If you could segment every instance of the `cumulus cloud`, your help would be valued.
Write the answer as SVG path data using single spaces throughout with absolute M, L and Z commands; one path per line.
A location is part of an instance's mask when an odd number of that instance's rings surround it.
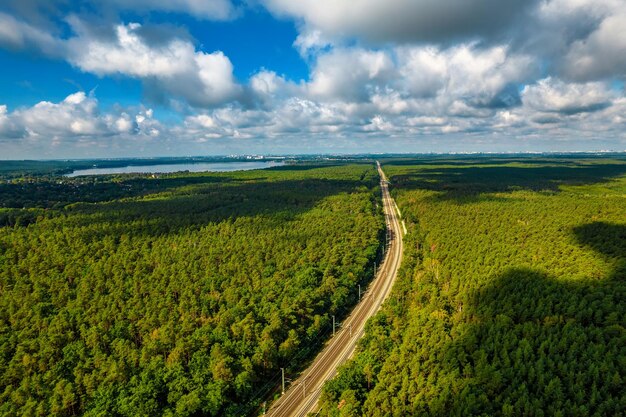
M 620 29 L 626 24 L 623 0 L 544 0 L 518 1 L 472 0 L 468 1 L 446 0 L 393 0 L 385 2 L 374 0 L 360 0 L 339 3 L 328 0 L 307 0 L 295 2 L 288 0 L 265 0 L 266 7 L 278 15 L 294 18 L 299 24 L 300 33 L 294 44 L 303 56 L 324 52 L 337 45 L 350 44 L 350 39 L 387 45 L 391 44 L 412 46 L 427 44 L 438 48 L 479 40 L 484 45 L 501 45 L 507 41 L 510 50 L 529 57 L 547 67 L 556 75 L 577 81 L 587 81 L 618 77 L 624 79 L 626 75 L 626 45 Z M 428 85 L 428 72 L 437 69 L 427 66 L 435 63 L 426 55 L 414 57 L 425 71 L 421 84 Z M 416 94 L 432 94 L 431 89 L 420 87 L 416 79 Z
M 609 106 L 614 99 L 614 95 L 607 87 L 604 83 L 594 82 L 581 84 L 567 83 L 550 77 L 540 80 L 537 84 L 525 86 L 522 92 L 522 99 L 525 104 L 536 110 L 547 112 L 553 112 L 567 114 L 571 115 L 586 112 L 591 112 L 601 110 Z
M 359 130 L 366 121 L 351 114 L 348 107 L 339 103 L 322 103 L 306 99 L 292 97 L 278 103 L 271 109 L 259 110 L 230 107 L 187 117 L 183 126 L 177 129 L 177 134 L 181 136 L 187 136 L 191 134 L 197 138 L 209 139 L 226 138 L 276 138 L 285 137 L 302 139 L 306 137 L 334 134 L 340 136 L 344 132 Z
M 15 112 L 12 117 L 23 125 L 29 136 L 51 136 L 56 137 L 102 135 L 105 131 L 105 127 L 97 113 L 97 102 L 94 97 L 89 97 L 83 92 L 79 92 L 66 97 L 61 103 L 54 103 L 46 101 L 39 102 L 34 107 Z
M 0 140 L 4 140 L 18 138 L 24 135 L 24 131 L 20 126 L 16 125 L 14 121 L 10 118 L 8 114 L 8 110 L 6 105 L 0 105 Z
M 435 108 L 441 113 L 452 112 L 480 112 L 482 108 L 508 107 L 520 104 L 519 93 L 515 85 L 532 78 L 537 69 L 530 57 L 509 52 L 507 46 L 496 46 L 488 48 L 480 48 L 472 42 L 444 49 L 432 46 L 406 46 L 376 50 L 369 50 L 358 47 L 350 48 L 335 48 L 328 52 L 318 55 L 311 72 L 311 80 L 300 87 L 309 99 L 327 102 L 340 101 L 348 103 L 360 103 L 383 112 L 401 113 L 406 112 L 417 112 Z
M 312 100 L 291 98 L 279 103 L 270 110 L 252 110 L 230 107 L 187 117 L 183 126 L 178 128 L 177 137 L 191 137 L 205 141 L 233 138 L 263 138 L 269 140 L 287 138 L 296 143 L 319 139 L 334 141 L 356 140 L 367 144 L 374 138 L 386 138 L 389 147 L 397 140 L 419 141 L 426 137 L 438 137 L 442 140 L 447 135 L 468 135 L 474 138 L 493 138 L 496 133 L 502 138 L 536 136 L 540 131 L 546 141 L 550 138 L 585 137 L 592 141 L 602 138 L 623 141 L 623 129 L 626 125 L 626 119 L 619 113 L 624 110 L 624 99 L 613 97 L 609 105 L 596 110 L 570 114 L 566 105 L 544 103 L 541 107 L 537 108 L 524 104 L 510 109 L 476 109 L 456 100 L 446 112 L 435 106 L 418 106 L 409 111 L 396 112 L 392 107 L 378 106 L 374 103 L 321 102 Z
M 100 37 L 88 30 L 81 24 L 73 25 L 78 35 L 68 41 L 69 51 L 68 60 L 83 71 L 101 75 L 120 74 L 152 81 L 153 85 L 176 97 L 181 97 L 193 105 L 203 107 L 218 105 L 235 99 L 241 92 L 241 88 L 234 79 L 232 62 L 220 51 L 209 53 L 197 51 L 191 41 L 174 38 L 156 45 L 150 45 L 140 34 L 141 25 L 136 22 L 125 25 L 117 25 L 114 29 L 114 37 Z
M 185 71 L 190 62 L 194 60 L 195 50 L 192 44 L 184 40 L 174 39 L 162 46 L 154 47 L 148 44 L 137 32 L 142 26 L 134 22 L 127 25 L 115 25 L 112 38 L 100 37 L 95 33 L 88 30 L 80 21 L 74 20 L 73 28 L 78 35 L 68 40 L 69 61 L 84 71 L 99 75 L 122 74 L 139 77 L 162 77 L 173 76 Z
M 250 77 L 247 94 L 252 100 L 256 102 L 256 106 L 265 109 L 272 109 L 282 101 L 292 97 L 298 97 L 304 95 L 304 89 L 303 85 L 294 83 L 293 81 L 288 80 L 283 76 L 279 75 L 272 71 L 262 70 Z
M 294 17 L 303 21 L 310 27 L 315 28 L 332 35 L 364 38 L 369 40 L 386 42 L 391 41 L 444 41 L 491 34 L 506 29 L 513 19 L 520 19 L 529 7 L 537 2 L 532 0 L 511 0 L 507 1 L 493 0 L 392 0 L 385 1 L 373 0 L 336 1 L 330 0 L 264 0 L 266 6 L 277 15 Z
M 624 0 L 547 0 L 540 3 L 531 16 L 517 31 L 516 36 L 512 38 L 512 44 L 517 48 L 523 49 L 534 56 L 535 60 L 542 62 L 548 72 L 565 80 L 579 81 L 589 81 L 625 77 L 626 63 L 623 58 L 625 46 L 620 30 L 625 21 Z
M 297 37 L 293 44 L 294 47 L 299 50 L 300 55 L 306 58 L 334 45 L 332 37 L 324 33 L 320 30 L 304 24 L 300 29 Z
M 243 90 L 234 78 L 232 62 L 220 51 L 209 53 L 198 51 L 190 40 L 178 37 L 167 37 L 151 43 L 142 31 L 143 27 L 139 23 L 117 24 L 110 31 L 108 27 L 93 28 L 75 16 L 68 19 L 74 34 L 69 39 L 56 38 L 24 22 L 19 21 L 7 15 L 0 13 L 0 43 L 18 48 L 33 48 L 45 54 L 63 58 L 82 71 L 95 74 L 99 76 L 122 75 L 139 79 L 145 81 L 148 87 L 159 91 L 151 95 L 160 97 L 166 102 L 171 95 L 175 99 L 182 99 L 195 107 L 211 107 L 238 99 Z
M 497 107 L 517 104 L 516 91 L 510 91 L 509 86 L 513 83 L 520 83 L 530 78 L 536 70 L 532 60 L 529 56 L 510 53 L 507 47 L 500 45 L 485 49 L 478 48 L 473 44 L 463 44 L 444 50 L 433 47 L 402 47 L 398 49 L 398 54 L 402 87 L 416 97 L 432 97 L 441 92 L 451 98 L 457 98 L 476 106 L 492 106 Z
M 565 57 L 565 72 L 573 78 L 580 80 L 599 79 L 616 76 L 626 79 L 626 37 L 623 32 L 626 25 L 626 11 L 622 11 L 620 14 L 608 16 L 602 22 L 596 30 L 585 39 L 574 42 Z
M 297 81 L 279 72 L 283 68 L 259 69 L 241 83 L 235 78 L 233 64 L 223 52 L 201 50 L 184 28 L 103 20 L 95 24 L 83 15 L 62 16 L 69 27 L 57 32 L 37 23 L 37 18 L 0 13 L 0 47 L 35 51 L 65 60 L 79 70 L 102 77 L 128 77 L 141 80 L 147 100 L 180 112 L 180 121 L 161 125 L 146 108 L 118 108 L 102 112 L 94 96 L 78 92 L 57 103 L 43 101 L 33 106 L 12 111 L 0 105 L 0 138 L 7 143 L 18 138 L 31 141 L 49 138 L 75 144 L 114 140 L 163 144 L 163 149 L 213 149 L 220 143 L 262 140 L 295 144 L 318 140 L 330 146 L 342 141 L 357 150 L 361 141 L 380 144 L 409 143 L 431 137 L 434 144 L 449 137 L 495 144 L 497 137 L 524 138 L 530 137 L 603 139 L 626 143 L 626 101 L 621 84 L 610 82 L 626 78 L 626 45 L 619 29 L 626 24 L 622 0 L 535 0 L 531 1 L 461 0 L 356 0 L 352 2 L 266 0 L 262 3 L 277 15 L 293 18 L 299 32 L 292 44 L 309 67 L 309 78 Z M 114 10 L 183 12 L 199 19 L 230 19 L 238 12 L 229 1 L 174 0 L 106 2 Z M 63 3 L 51 0 L 53 9 Z
M 129 111 L 122 110 L 118 112 L 101 113 L 98 101 L 93 94 L 88 95 L 84 92 L 80 91 L 67 96 L 64 100 L 56 103 L 47 101 L 40 102 L 31 107 L 21 108 L 9 113 L 6 106 L 0 106 L 0 138 L 5 140 L 22 138 L 60 141 L 87 138 L 95 139 L 123 135 L 146 136 L 156 136 L 159 132 L 160 124 L 152 118 L 152 110 L 140 108 L 134 111 L 134 115 Z
M 435 143 L 453 138 L 464 141 L 488 141 L 493 144 L 494 134 L 510 138 L 536 137 L 540 131 L 544 140 L 585 137 L 590 145 L 601 138 L 625 144 L 626 112 L 626 98 L 614 95 L 596 85 L 581 84 L 577 90 L 569 90 L 568 84 L 553 80 L 544 80 L 523 90 L 523 105 L 506 109 L 473 108 L 457 99 L 444 110 L 432 99 L 420 104 L 420 99 L 401 100 L 407 107 L 401 111 L 377 102 L 320 101 L 294 97 L 279 98 L 268 108 L 245 108 L 234 105 L 203 111 L 187 116 L 181 123 L 165 125 L 155 120 L 151 109 L 139 108 L 115 109 L 103 112 L 94 96 L 78 92 L 57 103 L 41 102 L 31 107 L 8 111 L 6 106 L 0 106 L 0 140 L 9 145 L 21 142 L 30 149 L 84 149 L 84 156 L 101 146 L 118 149 L 136 149 L 149 145 L 153 154 L 160 152 L 179 153 L 189 149 L 208 150 L 236 148 L 243 152 L 252 152 L 251 144 L 267 149 L 278 143 L 291 151 L 308 146 L 343 147 L 350 145 L 353 152 L 366 144 L 387 150 L 403 144 L 405 151 L 416 150 L 415 145 L 430 137 L 432 150 L 438 150 Z
M 419 47 L 417 48 L 405 47 L 399 49 L 398 53 L 401 81 L 408 92 L 413 95 L 419 97 L 432 97 L 443 88 L 448 77 L 448 60 L 440 52 L 436 47 Z
M 308 90 L 312 96 L 324 99 L 335 98 L 351 101 L 361 101 L 368 98 L 368 90 L 376 88 L 376 85 L 385 83 L 393 75 L 394 66 L 390 57 L 385 51 L 372 51 L 355 48 L 356 49 L 335 49 L 328 53 L 318 57 L 311 75 L 311 80 L 308 86 Z
M 286 90 L 288 84 L 286 80 L 272 71 L 263 70 L 251 77 L 250 84 L 251 88 L 259 95 L 266 96 L 272 96 L 279 92 Z

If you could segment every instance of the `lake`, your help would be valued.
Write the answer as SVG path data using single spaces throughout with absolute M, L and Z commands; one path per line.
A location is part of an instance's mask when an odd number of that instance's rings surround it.
M 85 175 L 99 175 L 114 174 L 137 173 L 170 173 L 183 171 L 196 172 L 203 172 L 207 171 L 214 172 L 224 172 L 246 170 L 264 169 L 279 166 L 283 166 L 285 163 L 281 161 L 240 161 L 236 162 L 224 162 L 173 164 L 143 165 L 138 165 L 119 167 L 80 169 L 64 176 L 69 177 L 75 177 Z

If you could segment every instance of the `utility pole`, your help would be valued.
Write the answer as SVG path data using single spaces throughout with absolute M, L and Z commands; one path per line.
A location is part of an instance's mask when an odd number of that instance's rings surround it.
M 377 264 L 375 261 L 374 263 L 374 278 L 376 275 L 377 268 Z M 383 249 L 383 256 L 384 254 L 384 247 Z
M 281 368 L 282 380 L 282 393 L 284 396 L 285 392 L 285 379 L 284 368 Z
M 362 285 L 358 284 L 358 299 L 360 303 L 361 300 L 361 286 Z
M 350 337 L 352 337 L 352 324 L 350 323 L 349 327 Z
M 333 338 L 335 335 L 335 315 L 332 315 L 333 325 Z

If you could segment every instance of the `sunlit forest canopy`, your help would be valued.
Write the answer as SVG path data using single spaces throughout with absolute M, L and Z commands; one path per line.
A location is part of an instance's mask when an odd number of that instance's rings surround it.
M 253 413 L 276 385 L 281 366 L 292 372 L 302 367 L 331 331 L 331 315 L 342 317 L 357 300 L 357 284 L 365 284 L 372 276 L 373 264 L 379 255 L 383 224 L 377 175 L 373 164 L 316 167 L 310 164 L 266 170 L 215 174 L 127 175 L 76 178 L 32 177 L 25 181 L 13 180 L 0 186 L 0 284 L 0 415 L 14 416 L 238 416 Z
M 323 390 L 322 416 L 605 416 L 626 414 L 626 181 L 626 161 L 622 158 L 552 158 L 436 160 L 423 158 L 410 160 L 386 160 L 383 166 L 391 181 L 392 192 L 408 226 L 403 264 L 390 300 L 370 322 L 357 354 Z

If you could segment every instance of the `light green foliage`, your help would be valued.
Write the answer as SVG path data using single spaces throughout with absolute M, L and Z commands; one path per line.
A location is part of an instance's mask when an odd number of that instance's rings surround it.
M 51 181 L 32 182 L 27 199 L 11 188 L 22 184 L 5 184 L 4 205 L 18 208 L 26 199 L 31 209 L 10 209 L 14 219 L 32 210 L 40 210 L 26 222 L 6 221 L 0 232 L 0 415 L 67 416 L 206 416 L 243 415 L 255 409 L 281 366 L 296 366 L 317 348 L 330 328 L 330 314 L 343 315 L 356 300 L 356 284 L 369 279 L 384 227 L 378 202 L 377 175 L 372 165 L 315 168 L 310 166 L 224 174 L 165 175 L 158 179 L 124 176 L 74 180 L 59 186 L 65 193 L 50 193 Z M 83 194 L 91 203 L 81 202 Z
M 526 158 L 515 162 L 510 159 L 388 162 L 383 168 L 391 179 L 393 194 L 407 222 L 404 262 L 390 300 L 367 326 L 367 333 L 356 356 L 323 391 L 323 415 L 341 416 L 337 406 L 346 393 L 357 400 L 358 416 L 602 416 L 626 414 L 626 164 L 623 160 Z M 366 379 L 373 369 L 373 383 Z

